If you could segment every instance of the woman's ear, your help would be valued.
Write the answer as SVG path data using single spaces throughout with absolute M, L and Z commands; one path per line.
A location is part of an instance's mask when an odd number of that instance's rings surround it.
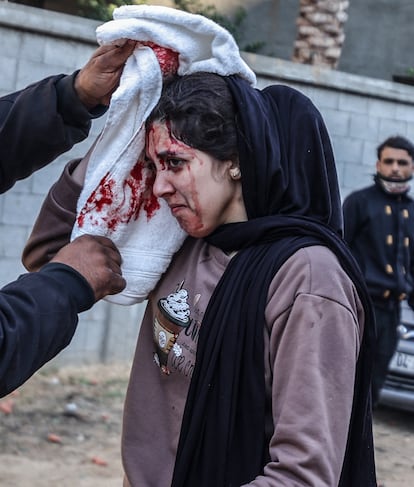
M 241 172 L 239 166 L 234 166 L 229 169 L 229 172 L 231 179 L 235 180 L 239 180 L 241 177 Z

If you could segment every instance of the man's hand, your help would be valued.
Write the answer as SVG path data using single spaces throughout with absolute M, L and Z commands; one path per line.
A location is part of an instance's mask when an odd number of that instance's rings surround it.
M 118 86 L 124 65 L 127 59 L 132 53 L 136 45 L 136 41 L 128 40 L 122 44 L 102 46 L 98 48 L 84 67 L 80 71 L 75 79 L 75 89 L 82 103 L 89 109 L 101 104 L 104 105 L 109 105 L 111 96 Z
M 126 282 L 122 275 L 120 266 L 122 260 L 118 250 L 111 240 L 105 237 L 99 236 L 84 235 L 75 239 L 60 250 L 50 262 L 63 263 L 73 268 L 81 274 L 88 281 L 94 292 L 97 301 L 109 294 L 115 294 L 121 291 L 125 288 Z

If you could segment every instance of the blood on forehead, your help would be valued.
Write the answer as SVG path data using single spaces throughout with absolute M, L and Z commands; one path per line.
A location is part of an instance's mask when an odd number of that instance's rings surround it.
M 195 149 L 175 137 L 172 131 L 171 125 L 171 121 L 168 119 L 162 122 L 158 121 L 152 122 L 148 128 L 146 134 L 146 152 L 148 157 L 154 162 L 158 161 L 162 165 L 164 170 L 166 167 L 166 158 L 178 154 L 180 158 L 183 154 L 187 154 L 187 158 L 191 154 L 194 158 L 196 149 Z
M 138 44 L 150 47 L 154 52 L 156 56 L 160 66 L 163 75 L 172 75 L 177 73 L 179 65 L 179 59 L 178 61 L 179 54 L 173 50 L 156 44 L 156 43 L 149 41 L 145 41 Z

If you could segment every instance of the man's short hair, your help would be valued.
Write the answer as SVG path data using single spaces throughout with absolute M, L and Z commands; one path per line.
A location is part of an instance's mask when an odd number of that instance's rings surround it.
M 414 146 L 409 140 L 404 137 L 400 136 L 393 136 L 388 138 L 377 147 L 377 157 L 380 161 L 382 150 L 386 147 L 397 149 L 402 149 L 407 151 L 414 161 Z

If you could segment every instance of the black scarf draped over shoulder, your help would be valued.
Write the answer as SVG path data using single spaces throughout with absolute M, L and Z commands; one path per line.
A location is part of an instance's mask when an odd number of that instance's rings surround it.
M 275 85 L 258 91 L 239 78 L 231 76 L 225 79 L 233 96 L 237 112 L 238 142 L 243 194 L 248 217 L 247 222 L 224 225 L 207 238 L 208 242 L 226 251 L 239 251 L 232 259 L 213 293 L 203 319 L 198 345 L 196 363 L 185 408 L 172 484 L 173 487 L 238 487 L 263 474 L 264 465 L 269 461 L 268 441 L 265 437 L 265 416 L 271 409 L 265 398 L 264 367 L 264 347 L 265 309 L 269 285 L 281 265 L 298 249 L 312 245 L 324 245 L 332 250 L 354 283 L 364 307 L 366 320 L 356 373 L 353 408 L 346 452 L 339 487 L 376 487 L 370 400 L 370 382 L 374 325 L 370 301 L 359 270 L 342 238 L 342 212 L 334 158 L 328 134 L 320 113 L 306 96 L 288 86 Z

